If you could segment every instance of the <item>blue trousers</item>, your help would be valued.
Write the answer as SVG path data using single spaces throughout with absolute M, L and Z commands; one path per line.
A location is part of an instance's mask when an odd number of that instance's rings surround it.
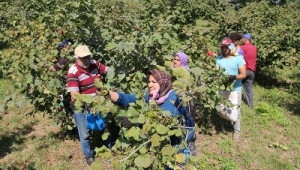
M 93 156 L 93 151 L 90 144 L 90 133 L 88 128 L 87 130 L 86 123 L 86 115 L 80 111 L 81 112 L 75 112 L 74 115 L 75 120 L 78 131 L 79 138 L 80 140 L 81 148 L 85 158 L 88 158 Z

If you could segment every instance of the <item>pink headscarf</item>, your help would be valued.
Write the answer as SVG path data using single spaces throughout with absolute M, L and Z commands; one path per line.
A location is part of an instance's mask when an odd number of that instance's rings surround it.
M 170 76 L 165 72 L 160 70 L 154 69 L 149 71 L 147 76 L 149 80 L 149 77 L 151 74 L 160 86 L 160 90 L 159 88 L 150 98 L 150 102 L 152 100 L 155 100 L 157 104 L 161 104 L 167 99 L 169 95 L 172 91 L 173 88 Z

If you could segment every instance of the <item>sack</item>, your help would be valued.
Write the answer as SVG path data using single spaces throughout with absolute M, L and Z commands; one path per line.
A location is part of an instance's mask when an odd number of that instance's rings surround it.
M 239 115 L 240 109 L 235 106 L 231 108 L 228 108 L 223 105 L 220 105 L 221 111 L 219 112 L 218 113 L 219 116 L 225 119 L 231 121 L 235 121 L 233 122 L 237 121 Z
M 93 114 L 89 112 L 88 113 L 86 116 L 86 126 L 87 128 L 92 130 L 95 131 L 100 131 L 105 130 L 103 129 L 107 126 L 106 125 L 105 121 L 99 113 Z
M 235 91 L 231 91 L 219 90 L 218 93 L 222 96 L 228 99 L 234 106 L 232 107 L 227 107 L 222 104 L 220 106 L 220 112 L 218 112 L 218 115 L 223 118 L 230 121 L 237 121 L 238 118 L 240 114 L 241 95 L 239 92 Z

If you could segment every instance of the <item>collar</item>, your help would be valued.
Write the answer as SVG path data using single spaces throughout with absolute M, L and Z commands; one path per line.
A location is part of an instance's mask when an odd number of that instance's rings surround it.
M 89 72 L 88 72 L 82 68 L 82 67 L 78 65 L 78 60 L 77 62 L 76 60 L 75 65 L 77 68 L 79 72 L 89 74 Z M 88 68 L 88 70 L 90 70 L 91 64 L 90 64 Z

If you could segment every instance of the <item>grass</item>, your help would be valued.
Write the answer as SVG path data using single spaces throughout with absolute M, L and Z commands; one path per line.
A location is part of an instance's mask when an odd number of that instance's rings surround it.
M 254 87 L 255 108 L 249 108 L 244 102 L 242 106 L 242 124 L 241 139 L 237 142 L 233 142 L 231 138 L 231 128 L 229 131 L 224 128 L 220 130 L 215 127 L 219 126 L 213 123 L 210 129 L 204 129 L 210 133 L 199 133 L 196 141 L 197 149 L 197 155 L 200 159 L 199 165 L 204 169 L 222 169 L 226 170 L 245 169 L 300 169 L 300 147 L 299 143 L 300 135 L 299 131 L 300 127 L 300 119 L 298 102 L 299 95 L 292 90 L 288 90 L 284 87 L 265 88 L 256 84 Z M 81 152 L 78 138 L 76 133 L 70 134 L 61 131 L 60 127 L 53 122 L 47 115 L 37 114 L 34 117 L 23 114 L 27 110 L 23 108 L 14 108 L 0 114 L 0 169 L 90 169 L 86 164 Z M 11 81 L 6 80 L 0 80 L 0 104 L 6 93 L 10 93 L 14 91 Z M 217 116 L 214 116 L 215 119 L 221 119 Z
M 207 142 L 208 144 L 200 148 L 200 157 L 204 157 L 202 164 L 205 164 L 206 169 L 300 169 L 300 152 L 298 139 L 300 138 L 299 130 L 300 118 L 298 114 L 293 112 L 294 109 L 290 109 L 289 102 L 297 97 L 295 95 L 285 91 L 285 89 L 278 88 L 266 89 L 260 86 L 254 85 L 255 101 L 256 108 L 249 108 L 244 102 L 242 106 L 242 123 L 241 140 L 235 143 L 231 139 L 231 133 L 229 132 L 222 135 L 212 132 L 212 135 L 200 135 L 199 143 Z
M 80 146 L 75 134 L 70 135 L 61 131 L 60 127 L 53 122 L 48 116 L 41 113 L 36 114 L 33 116 L 26 115 L 27 111 L 29 107 L 22 106 L 21 108 L 13 108 L 4 112 L 0 112 L 0 170 L 5 169 L 87 169 L 82 155 L 81 154 Z M 3 103 L 3 100 L 7 94 L 14 92 L 12 81 L 2 79 L 0 82 L 0 98 L 1 96 L 0 104 Z

